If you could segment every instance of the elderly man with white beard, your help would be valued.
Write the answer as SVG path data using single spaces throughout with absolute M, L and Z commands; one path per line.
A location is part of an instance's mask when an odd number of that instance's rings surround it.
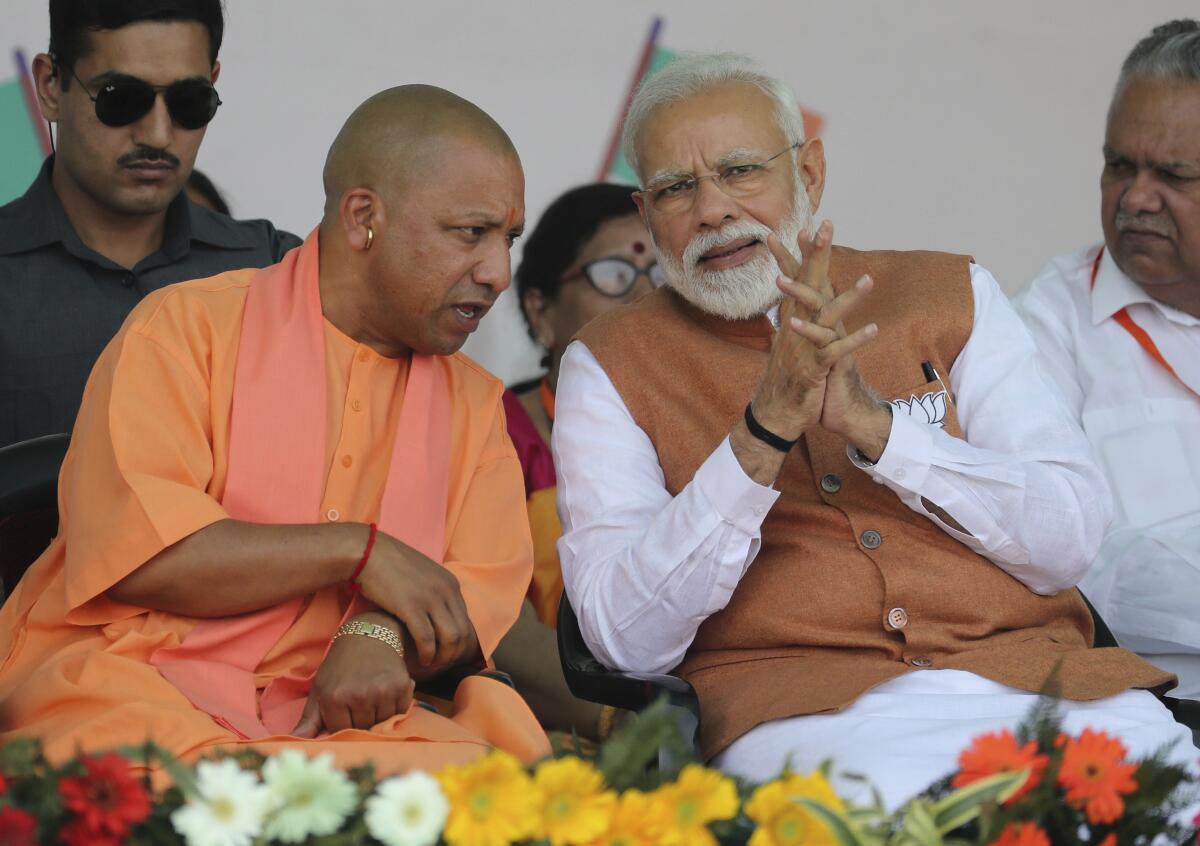
M 837 771 L 867 772 L 892 807 L 954 769 L 956 756 L 978 733 L 1015 728 L 1048 683 L 1062 695 L 1067 730 L 1088 726 L 1116 733 L 1134 755 L 1169 745 L 1182 762 L 1195 758 L 1189 735 L 1150 693 L 1175 679 L 1124 649 L 1092 649 L 1092 620 L 1074 585 L 1094 554 L 1111 511 L 1110 495 L 1082 434 L 1036 363 L 1033 342 L 989 273 L 966 257 L 932 252 L 863 252 L 832 245 L 832 225 L 811 223 L 826 182 L 822 141 L 805 138 L 797 101 L 787 88 L 735 55 L 680 58 L 641 85 L 626 119 L 624 149 L 643 186 L 635 194 L 668 285 L 585 326 L 562 360 L 553 439 L 563 533 L 559 546 L 565 583 L 586 641 L 602 663 L 627 671 L 677 674 L 693 684 L 701 703 L 701 751 L 720 768 L 755 781 L 833 760 Z

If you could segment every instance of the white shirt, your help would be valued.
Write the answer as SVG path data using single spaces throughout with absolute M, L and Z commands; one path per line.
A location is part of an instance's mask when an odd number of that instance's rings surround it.
M 558 545 L 565 585 L 587 643 L 600 662 L 628 672 L 665 673 L 679 664 L 702 622 L 725 606 L 760 548 L 760 526 L 780 493 L 752 481 L 740 467 L 727 438 L 698 469 L 692 481 L 674 498 L 667 491 L 656 451 L 589 350 L 578 341 L 569 346 L 561 362 L 552 444 L 558 477 L 558 507 L 564 531 Z M 1039 593 L 1049 594 L 1075 585 L 1095 553 L 1112 510 L 1109 493 L 1084 437 L 1056 390 L 1036 365 L 1034 342 L 989 272 L 972 264 L 971 277 L 975 303 L 973 333 L 948 375 L 966 442 L 948 435 L 933 421 L 925 403 L 896 404 L 889 441 L 877 465 L 858 467 L 895 492 L 908 506 Z M 942 508 L 972 534 L 962 535 L 922 508 L 922 496 Z
M 1200 692 L 1200 399 L 1190 391 L 1200 392 L 1200 319 L 1156 301 L 1124 274 L 1106 250 L 1092 292 L 1090 282 L 1097 246 L 1052 259 L 1016 301 L 1039 346 L 1043 368 L 1058 382 L 1072 411 L 1096 449 L 1116 498 L 1115 516 L 1096 559 L 1081 587 L 1122 643 L 1181 676 L 1177 695 L 1195 698 Z M 1157 363 L 1112 316 L 1123 307 L 1153 341 L 1180 379 Z

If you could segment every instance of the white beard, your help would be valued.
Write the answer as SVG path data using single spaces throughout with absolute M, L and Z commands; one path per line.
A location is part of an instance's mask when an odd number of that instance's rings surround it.
M 687 300 L 705 312 L 730 320 L 739 320 L 765 313 L 779 302 L 782 296 L 776 284 L 780 271 L 777 261 L 765 246 L 771 230 L 758 221 L 746 220 L 729 224 L 718 230 L 699 233 L 688 243 L 681 261 L 663 251 L 651 236 L 658 262 L 664 273 L 665 283 Z M 755 238 L 762 242 L 764 254 L 739 266 L 723 270 L 707 271 L 700 269 L 699 257 L 716 247 L 747 237 Z M 812 207 L 802 182 L 796 173 L 796 186 L 791 213 L 775 234 L 784 247 L 796 254 L 797 237 L 804 230 L 811 238 L 815 233 Z

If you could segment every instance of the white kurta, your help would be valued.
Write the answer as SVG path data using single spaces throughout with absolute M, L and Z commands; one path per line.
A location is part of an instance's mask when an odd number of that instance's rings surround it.
M 1116 499 L 1115 515 L 1095 562 L 1080 585 L 1122 643 L 1181 677 L 1175 696 L 1200 699 L 1200 396 L 1200 319 L 1157 302 L 1123 273 L 1106 250 L 1092 291 L 1091 273 L 1098 246 L 1052 259 L 1015 302 L 1039 346 L 1041 367 L 1057 381 L 1072 411 L 1095 448 Z M 1180 378 L 1172 377 L 1112 316 L 1123 307 L 1153 341 Z
M 562 358 L 553 441 L 563 533 L 558 545 L 565 583 L 590 649 L 606 665 L 634 672 L 668 672 L 680 662 L 702 622 L 726 605 L 759 550 L 761 525 L 779 493 L 748 478 L 725 440 L 675 498 L 669 494 L 653 443 L 635 422 L 612 384 L 587 347 L 575 342 Z M 1049 378 L 1040 372 L 1032 339 L 988 271 L 970 266 L 975 308 L 972 335 L 947 377 L 967 440 L 954 439 L 938 426 L 936 401 L 896 405 L 889 445 L 875 466 L 857 466 L 918 512 L 1040 594 L 1074 586 L 1095 553 L 1111 513 L 1109 493 L 1084 436 Z M 828 757 L 841 769 L 869 772 L 893 807 L 953 769 L 957 756 L 975 734 L 1017 725 L 1036 697 L 957 670 L 916 671 L 875 689 L 841 712 L 773 721 L 749 731 L 715 760 L 720 767 L 756 781 L 774 777 L 789 759 L 797 768 L 812 768 Z M 1114 730 L 1141 754 L 1171 743 L 1182 761 L 1196 757 L 1188 733 L 1149 693 L 1134 691 L 1097 703 L 1068 703 L 1069 726 Z M 973 535 L 961 535 L 921 507 L 922 496 L 944 508 Z

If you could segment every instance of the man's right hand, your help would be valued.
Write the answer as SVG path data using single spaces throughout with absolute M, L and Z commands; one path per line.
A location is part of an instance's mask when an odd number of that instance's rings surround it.
M 457 579 L 450 571 L 422 554 L 380 531 L 369 559 L 359 578 L 364 597 L 401 621 L 411 637 L 421 666 L 442 668 L 454 665 L 477 654 L 478 642 Z

